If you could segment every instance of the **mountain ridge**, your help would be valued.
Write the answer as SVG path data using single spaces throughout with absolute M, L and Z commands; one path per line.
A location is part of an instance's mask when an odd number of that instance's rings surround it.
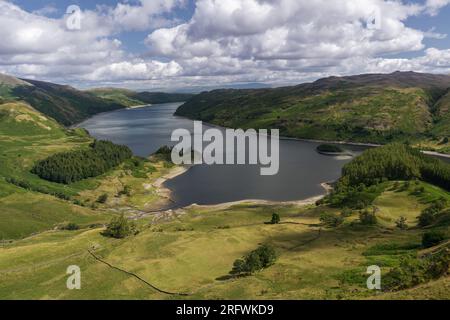
M 401 140 L 436 139 L 432 144 L 437 145 L 440 139 L 450 136 L 450 119 L 445 112 L 450 104 L 450 76 L 444 75 L 424 74 L 413 72 L 396 72 L 389 74 L 370 74 L 341 77 L 330 77 L 294 86 L 269 89 L 229 90 L 216 90 L 199 94 L 184 104 L 177 110 L 176 115 L 227 127 L 279 129 L 281 134 L 288 137 L 309 139 L 350 141 L 369 143 L 387 143 Z
M 80 90 L 68 85 L 62 85 L 49 82 L 27 79 L 23 79 L 0 73 L 0 103 L 23 101 L 27 103 L 35 109 L 56 120 L 60 123 L 66 126 L 70 126 L 80 122 L 98 113 L 116 110 L 138 105 L 153 104 L 171 102 L 181 102 L 192 97 L 192 95 L 142 92 L 136 92 L 125 89 L 115 89 L 109 94 L 104 93 L 113 89 Z

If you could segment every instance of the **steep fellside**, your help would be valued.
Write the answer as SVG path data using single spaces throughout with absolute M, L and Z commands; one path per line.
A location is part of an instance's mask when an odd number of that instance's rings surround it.
M 0 75 L 0 103 L 19 101 L 25 101 L 35 109 L 56 120 L 63 125 L 72 125 L 100 112 L 109 111 L 126 107 L 121 104 L 101 99 L 92 94 L 80 91 L 72 87 L 39 81 L 20 79 L 5 75 Z
M 279 128 L 283 136 L 329 140 L 345 140 L 363 142 L 385 143 L 398 140 L 415 140 L 430 137 L 437 139 L 450 135 L 446 110 L 448 98 L 444 99 L 450 84 L 450 76 L 413 73 L 414 72 L 397 72 L 392 74 L 372 74 L 338 78 L 332 77 L 293 87 L 253 90 L 219 90 L 203 93 L 193 98 L 178 109 L 177 115 L 201 120 L 228 127 L 257 128 Z
M 50 83 L 32 80 L 24 80 L 33 86 L 17 86 L 12 90 L 12 94 L 20 99 L 25 101 L 41 112 L 53 118 L 64 125 L 71 125 L 79 122 L 95 114 L 102 112 L 110 111 L 123 108 L 121 104 L 104 100 L 93 95 L 76 89 L 72 87 Z
M 0 74 L 0 103 L 23 101 L 26 102 L 35 109 L 56 120 L 63 125 L 69 126 L 82 121 L 91 116 L 99 113 L 139 105 L 175 102 L 187 101 L 193 95 L 185 94 L 152 93 L 148 92 L 136 92 L 124 89 L 97 89 L 85 91 L 81 91 L 69 86 L 33 80 L 20 79 L 7 75 Z

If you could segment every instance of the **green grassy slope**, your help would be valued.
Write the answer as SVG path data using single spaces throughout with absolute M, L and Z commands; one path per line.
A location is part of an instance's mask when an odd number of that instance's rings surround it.
M 93 115 L 103 112 L 139 105 L 165 103 L 187 101 L 193 95 L 185 94 L 152 93 L 146 92 L 136 92 L 124 89 L 98 89 L 81 91 L 69 86 L 40 81 L 24 79 L 19 79 L 11 76 L 0 74 L 0 103 L 13 102 L 21 101 L 26 102 L 34 108 L 47 116 L 51 117 L 64 125 L 69 126 L 80 122 Z
M 79 190 L 78 188 L 65 188 L 59 185 L 46 182 L 33 175 L 29 171 L 36 160 L 43 158 L 53 153 L 81 147 L 88 144 L 91 140 L 82 130 L 67 131 L 53 120 L 44 116 L 24 103 L 9 103 L 0 106 L 0 240 L 25 237 L 31 234 L 52 228 L 59 223 L 72 222 L 84 224 L 106 221 L 107 217 L 104 213 L 96 213 L 90 209 L 77 206 L 70 202 L 64 201 L 50 195 L 24 189 L 7 182 L 6 178 L 13 178 L 23 181 L 27 181 L 33 189 L 40 190 L 44 189 L 51 194 L 57 192 L 71 196 L 75 195 Z
M 339 78 L 333 77 L 319 80 L 313 83 L 290 87 L 271 89 L 249 90 L 220 90 L 199 94 L 178 109 L 177 115 L 184 116 L 230 127 L 257 128 L 279 128 L 283 136 L 329 140 L 343 140 L 380 143 L 409 139 L 415 140 L 434 135 L 438 138 L 450 135 L 446 112 L 439 113 L 435 107 L 436 102 L 441 101 L 441 105 L 447 105 L 446 100 L 440 98 L 445 95 L 450 85 L 450 76 L 445 76 L 411 73 L 396 73 L 388 75 L 365 75 Z M 447 110 L 442 107 L 438 110 Z
M 80 122 L 93 115 L 99 113 L 123 108 L 124 106 L 118 103 L 104 100 L 99 98 L 94 95 L 81 91 L 71 87 L 38 81 L 30 80 L 25 80 L 33 86 L 17 86 L 12 89 L 12 94 L 19 99 L 25 101 L 41 112 L 53 118 L 64 125 L 71 125 Z
M 345 223 L 337 228 L 327 228 L 320 225 L 319 216 L 325 212 L 332 213 L 337 211 L 328 207 L 304 208 L 293 206 L 258 206 L 245 204 L 228 208 L 193 208 L 175 213 L 177 218 L 168 221 L 148 218 L 139 221 L 140 235 L 124 240 L 107 239 L 100 235 L 101 229 L 83 230 L 75 232 L 53 231 L 0 247 L 0 297 L 8 299 L 26 298 L 43 299 L 255 299 L 384 299 L 388 298 L 411 299 L 418 297 L 445 299 L 450 295 L 447 277 L 420 286 L 421 290 L 408 290 L 395 293 L 384 293 L 369 291 L 366 286 L 366 267 L 376 264 L 382 268 L 383 274 L 400 263 L 402 256 L 421 254 L 420 239 L 423 231 L 414 227 L 415 217 L 435 195 L 450 197 L 447 192 L 425 184 L 427 192 L 420 198 L 408 191 L 397 192 L 387 191 L 380 196 L 374 204 L 380 208 L 381 223 L 375 227 L 358 226 L 356 213 L 346 219 Z M 227 277 L 234 261 L 257 247 L 260 243 L 268 243 L 274 246 L 279 257 L 275 265 L 250 277 L 232 278 Z M 94 259 L 87 250 L 92 248 L 97 256 L 115 266 L 134 273 L 161 289 L 175 292 L 188 293 L 186 297 L 162 294 L 126 274 L 110 268 Z M 67 265 L 78 264 L 82 271 L 82 290 L 68 291 L 65 286 Z M 406 213 L 411 229 L 403 231 L 396 229 L 394 221 Z M 280 213 L 282 225 L 267 225 L 273 212 Z
M 169 170 L 156 163 L 140 162 L 137 167 L 131 159 L 118 168 L 102 176 L 81 181 L 67 186 L 46 181 L 29 172 L 36 162 L 56 153 L 87 147 L 94 140 L 82 129 L 66 130 L 54 120 L 43 115 L 26 104 L 14 102 L 0 105 L 0 240 L 23 238 L 34 233 L 52 229 L 58 225 L 71 222 L 83 225 L 104 223 L 110 219 L 113 207 L 116 211 L 122 207 L 139 209 L 160 201 L 160 197 L 154 194 L 154 188 L 144 189 L 144 183 L 150 183 Z M 130 185 L 132 192 L 132 196 L 117 197 L 125 185 Z M 8 182 L 12 178 L 17 181 L 26 182 L 30 190 L 26 190 Z M 109 195 L 109 201 L 101 206 L 96 203 L 97 198 L 104 193 Z M 50 194 L 62 194 L 71 201 L 62 200 Z M 144 202 L 140 199 L 146 195 L 148 199 Z
M 19 79 L 6 75 L 0 74 L 0 102 L 4 103 L 7 102 L 24 101 L 31 105 L 37 110 L 65 125 L 71 125 L 79 122 L 97 113 L 113 110 L 126 107 L 118 103 L 109 101 L 99 98 L 92 94 L 78 90 L 72 87 L 45 82 L 32 80 Z

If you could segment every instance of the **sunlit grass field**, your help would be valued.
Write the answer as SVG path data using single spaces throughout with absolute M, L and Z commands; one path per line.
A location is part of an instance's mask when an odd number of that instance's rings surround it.
M 241 205 L 225 209 L 201 208 L 195 207 L 185 211 L 178 211 L 174 219 L 167 222 L 158 223 L 151 217 L 138 221 L 140 232 L 137 236 L 122 240 L 115 240 L 103 237 L 101 228 L 87 229 L 73 232 L 63 231 L 49 231 L 30 238 L 3 245 L 0 250 L 0 296 L 9 299 L 225 299 L 349 299 L 398 298 L 411 299 L 412 295 L 405 293 L 383 294 L 367 290 L 365 270 L 369 265 L 378 264 L 385 272 L 398 264 L 401 257 L 407 254 L 419 252 L 422 231 L 414 228 L 415 218 L 425 204 L 423 199 L 412 195 L 407 191 L 394 194 L 399 201 L 394 201 L 392 191 L 386 191 L 377 201 L 375 205 L 379 206 L 381 223 L 376 227 L 366 227 L 356 224 L 356 216 L 349 217 L 341 227 L 330 229 L 320 225 L 319 217 L 322 212 L 335 210 L 324 207 L 313 207 Z M 256 248 L 261 244 L 272 244 L 280 257 L 275 265 L 250 277 L 234 278 L 228 276 L 234 261 Z M 447 278 L 421 286 L 420 297 L 449 298 Z M 79 265 L 82 271 L 82 289 L 71 291 L 66 288 L 66 270 L 69 265 Z M 87 251 L 92 250 L 95 254 L 114 266 L 134 273 L 162 290 L 174 293 L 184 293 L 188 296 L 159 293 L 133 277 L 111 268 L 96 260 Z M 406 214 L 412 228 L 406 231 L 397 230 L 393 221 Z M 279 225 L 266 225 L 274 212 L 280 214 L 283 222 Z M 441 195 L 450 196 L 443 191 L 433 190 Z

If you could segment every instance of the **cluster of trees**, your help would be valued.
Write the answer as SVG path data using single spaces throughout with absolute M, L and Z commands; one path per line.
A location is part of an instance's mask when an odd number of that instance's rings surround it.
M 275 250 L 272 246 L 268 245 L 262 245 L 257 249 L 253 251 L 246 256 L 242 259 L 239 259 L 234 262 L 233 268 L 230 274 L 235 275 L 233 276 L 249 275 L 267 268 L 271 266 L 276 262 L 277 256 Z
M 11 184 L 15 185 L 19 187 L 27 190 L 45 194 L 51 195 L 63 200 L 71 200 L 71 197 L 63 192 L 51 190 L 48 188 L 44 186 L 37 186 L 32 184 L 27 181 L 18 179 L 17 178 L 13 178 L 9 177 L 11 178 L 6 178 L 6 181 Z
M 320 217 L 320 219 L 321 223 L 328 227 L 334 228 L 338 227 L 344 223 L 345 219 L 345 215 L 343 214 L 337 215 L 339 214 L 329 213 L 322 213 Z
M 420 227 L 427 227 L 435 223 L 437 219 L 439 214 L 445 209 L 447 205 L 447 201 L 446 200 L 442 198 L 435 201 L 428 207 L 423 210 L 418 218 Z
M 103 233 L 104 236 L 113 238 L 118 239 L 123 239 L 130 236 L 135 235 L 138 233 L 136 226 L 132 221 L 129 221 L 123 214 L 113 218 L 109 224 L 108 224 L 106 229 Z
M 388 291 L 397 291 L 407 289 L 432 280 L 437 279 L 447 274 L 450 266 L 450 250 L 447 248 L 444 249 L 436 253 L 428 255 L 422 258 L 418 258 L 414 256 L 408 256 L 402 259 L 400 266 L 393 269 L 383 277 L 383 290 Z
M 128 147 L 114 144 L 108 141 L 95 141 L 88 149 L 62 153 L 53 155 L 46 159 L 39 162 L 33 167 L 32 172 L 41 178 L 52 182 L 68 184 L 82 180 L 87 178 L 99 176 L 133 156 L 131 151 Z
M 368 150 L 343 168 L 343 176 L 339 184 L 354 186 L 361 184 L 368 186 L 379 184 L 382 180 L 407 180 L 420 179 L 438 186 L 450 191 L 450 165 L 440 160 L 423 154 L 418 150 L 411 147 L 405 144 L 395 143 L 378 148 Z
M 382 185 L 365 186 L 364 184 L 360 184 L 356 186 L 350 186 L 347 184 L 342 183 L 338 183 L 335 188 L 333 192 L 328 196 L 318 202 L 318 205 L 325 203 L 333 207 L 340 208 L 345 208 L 349 209 L 360 210 L 364 209 L 372 204 L 375 199 L 382 193 L 384 189 Z
M 442 232 L 438 231 L 433 231 L 427 232 L 423 235 L 422 240 L 422 246 L 425 248 L 430 248 L 435 246 L 439 244 L 445 240 L 446 238 L 445 234 Z
M 405 144 L 395 143 L 366 151 L 344 167 L 342 177 L 337 183 L 333 192 L 327 197 L 317 204 L 325 203 L 335 207 L 357 209 L 363 209 L 372 204 L 375 199 L 384 191 L 384 182 L 391 180 L 407 180 L 403 188 L 408 189 L 410 185 L 409 180 L 422 180 L 441 187 L 450 191 L 450 165 L 438 159 L 427 156 Z M 416 187 L 415 194 L 423 193 L 424 187 Z

